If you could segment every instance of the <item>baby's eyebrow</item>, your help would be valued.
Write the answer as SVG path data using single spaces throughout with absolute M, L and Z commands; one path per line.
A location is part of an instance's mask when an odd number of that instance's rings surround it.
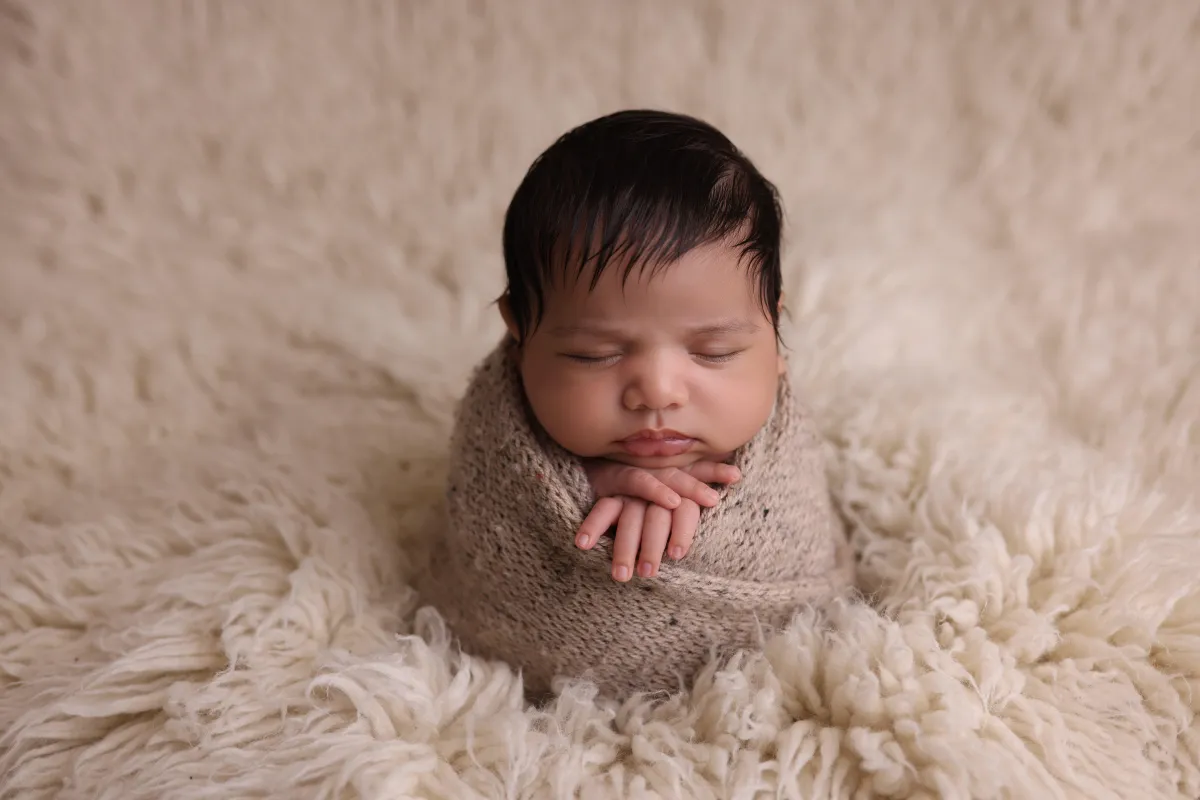
M 728 319 L 696 326 L 688 329 L 688 333 L 694 336 L 700 336 L 726 334 L 744 334 L 756 332 L 759 328 L 757 324 L 749 320 L 741 319 Z
M 609 335 L 620 332 L 614 328 L 600 325 L 575 324 L 573 325 L 559 325 L 552 328 L 548 331 L 551 335 L 561 337 L 566 337 L 578 335 Z
M 756 332 L 760 327 L 751 320 L 731 318 L 695 325 L 686 329 L 685 333 L 691 336 L 707 336 L 727 334 L 746 334 Z M 554 336 L 565 337 L 580 335 L 619 335 L 623 332 L 619 328 L 602 324 L 586 324 L 579 323 L 571 325 L 561 325 L 553 327 L 549 332 Z

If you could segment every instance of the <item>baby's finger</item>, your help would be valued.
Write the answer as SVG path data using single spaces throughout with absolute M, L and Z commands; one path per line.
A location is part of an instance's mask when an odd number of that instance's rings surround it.
M 589 549 L 617 522 L 625 502 L 619 498 L 613 497 L 606 497 L 597 501 L 579 528 L 576 538 L 576 545 L 583 549 Z
M 646 508 L 642 527 L 638 569 L 638 575 L 643 578 L 649 578 L 657 575 L 663 554 L 666 549 L 669 537 L 673 512 L 656 505 L 652 505 Z
M 613 562 L 612 575 L 614 579 L 620 582 L 628 581 L 633 575 L 634 563 L 638 552 L 646 506 L 644 502 L 633 499 L 626 499 L 618 521 L 613 551 Z
M 719 503 L 719 495 L 702 480 L 686 471 L 678 469 L 673 469 L 659 474 L 665 484 L 675 491 L 683 499 L 689 499 L 700 505 L 712 507 Z
M 616 493 L 636 498 L 670 509 L 677 507 L 680 502 L 681 497 L 660 479 L 646 470 L 634 467 L 625 467 L 616 477 L 615 485 Z
M 688 468 L 688 473 L 696 479 L 706 484 L 733 485 L 741 480 L 741 471 L 736 467 L 729 464 L 714 462 L 699 462 Z
M 678 560 L 684 557 L 690 549 L 697 530 L 700 514 L 700 508 L 693 502 L 686 500 L 671 513 L 671 532 L 667 552 L 672 559 Z

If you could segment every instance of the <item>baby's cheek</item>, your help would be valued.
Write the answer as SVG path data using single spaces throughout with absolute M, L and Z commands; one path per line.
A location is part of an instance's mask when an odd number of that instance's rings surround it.
M 549 386 L 542 386 L 536 396 L 530 392 L 530 403 L 540 424 L 560 446 L 580 456 L 600 455 L 611 437 L 607 436 L 607 416 L 603 409 L 604 398 L 602 394 L 576 382 Z
M 749 441 L 767 422 L 773 407 L 778 386 L 776 381 L 764 379 L 763 375 L 753 375 L 739 382 L 735 390 L 731 391 L 723 416 L 726 423 L 726 432 L 730 448 L 735 449 Z

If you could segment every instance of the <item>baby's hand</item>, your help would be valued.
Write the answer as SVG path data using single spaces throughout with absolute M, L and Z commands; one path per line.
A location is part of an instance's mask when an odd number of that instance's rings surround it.
M 577 546 L 589 550 L 609 528 L 616 524 L 612 576 L 623 583 L 632 577 L 634 561 L 640 557 L 638 574 L 645 578 L 657 576 L 664 550 L 674 560 L 683 558 L 693 541 L 700 515 L 699 499 L 706 506 L 715 505 L 719 497 L 706 483 L 732 484 L 740 480 L 740 471 L 730 465 L 711 462 L 700 462 L 685 470 L 675 469 L 647 470 L 611 463 L 591 464 L 587 470 L 595 492 L 600 498 L 580 527 L 576 539 Z
M 708 484 L 733 485 L 741 479 L 740 470 L 730 464 L 702 461 L 685 468 L 646 469 L 598 459 L 585 462 L 585 469 L 594 492 L 598 498 L 624 496 L 643 500 L 669 510 L 677 509 L 683 500 L 689 499 L 701 506 L 711 507 L 717 504 L 719 496 Z
M 613 550 L 612 578 L 623 583 L 632 578 L 634 561 L 640 557 L 638 575 L 647 578 L 656 576 L 664 552 L 669 546 L 671 558 L 682 558 L 694 537 L 700 513 L 699 507 L 693 500 L 685 499 L 673 511 L 637 498 L 609 496 L 599 500 L 581 526 L 575 543 L 583 549 L 590 549 L 615 522 L 617 528 Z

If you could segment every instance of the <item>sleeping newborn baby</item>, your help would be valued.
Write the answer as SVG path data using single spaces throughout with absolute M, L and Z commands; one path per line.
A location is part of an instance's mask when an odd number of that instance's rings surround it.
M 827 601 L 851 584 L 852 560 L 828 494 L 820 441 L 792 393 L 778 333 L 782 303 L 780 259 L 781 214 L 775 189 L 720 131 L 691 117 L 651 111 L 626 111 L 599 118 L 564 135 L 534 162 L 512 199 L 503 230 L 508 289 L 498 303 L 508 334 L 475 372 L 457 415 L 452 447 L 446 535 L 437 538 L 424 591 L 468 652 L 507 661 L 522 670 L 531 694 L 545 693 L 555 678 L 590 678 L 612 695 L 682 688 L 715 653 L 756 645 L 765 626 L 780 626 L 803 605 Z

